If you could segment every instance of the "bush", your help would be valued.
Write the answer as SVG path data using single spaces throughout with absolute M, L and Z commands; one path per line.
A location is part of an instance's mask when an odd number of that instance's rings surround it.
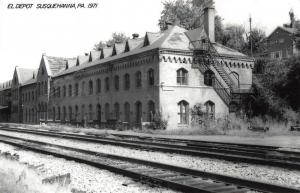
M 281 60 L 265 61 L 264 68 L 264 74 L 261 75 L 257 74 L 253 74 L 253 95 L 247 97 L 243 102 L 243 108 L 249 118 L 259 116 L 263 118 L 266 116 L 270 116 L 280 121 L 294 122 L 300 114 L 295 111 L 299 110 L 300 102 L 299 103 L 300 93 L 300 57 L 295 57 L 285 61 Z
M 168 120 L 164 118 L 161 112 L 159 110 L 158 112 L 154 114 L 153 120 L 154 121 L 150 122 L 149 128 L 154 129 L 165 130 L 167 128 L 168 124 Z

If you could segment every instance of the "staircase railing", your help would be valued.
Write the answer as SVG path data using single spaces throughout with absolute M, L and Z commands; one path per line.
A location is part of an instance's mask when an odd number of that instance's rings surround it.
M 229 104 L 231 100 L 231 97 L 230 90 L 226 88 L 221 84 L 217 78 L 213 78 L 213 87 L 214 89 L 221 98 L 225 103 L 226 105 L 230 105 Z
M 219 71 L 223 71 L 222 72 L 226 77 L 229 81 L 229 83 L 222 77 L 224 81 L 231 90 L 231 92 L 232 92 L 237 89 L 239 89 L 239 77 L 236 77 L 236 74 L 227 66 L 226 66 L 222 56 L 220 55 L 212 44 L 213 43 L 209 42 L 209 49 L 208 53 L 212 56 L 210 58 L 214 61 L 212 64 L 214 67 L 218 72 L 219 74 Z M 222 61 L 222 62 L 227 68 L 229 72 L 228 74 L 223 67 L 222 66 L 219 60 L 215 59 L 218 58 Z M 229 74 L 232 74 L 234 78 L 234 80 L 233 80 L 231 76 Z M 237 86 L 236 83 L 234 81 L 235 80 L 237 82 Z M 236 86 L 236 88 L 233 87 Z
M 236 88 L 234 88 L 235 83 L 216 58 L 222 59 L 221 60 L 223 64 L 225 64 L 222 57 L 220 56 L 214 47 L 210 42 L 206 41 L 197 40 L 190 43 L 193 45 L 195 58 L 197 64 L 197 68 L 204 74 L 206 70 L 210 69 L 209 65 L 207 64 L 212 64 L 214 68 L 215 68 L 219 75 L 218 77 L 220 77 L 226 85 L 225 87 L 221 82 L 216 76 L 213 78 L 213 82 L 212 85 L 214 89 L 220 97 L 225 103 L 227 106 L 230 103 L 232 94 Z M 238 84 L 239 82 L 238 78 L 234 76 L 237 82 Z M 232 72 L 229 67 L 227 67 L 229 72 Z

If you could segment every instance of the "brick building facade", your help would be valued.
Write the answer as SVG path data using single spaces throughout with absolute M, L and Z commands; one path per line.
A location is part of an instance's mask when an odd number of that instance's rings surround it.
M 240 96 L 248 93 L 252 83 L 252 70 L 254 63 L 253 59 L 243 54 L 219 44 L 214 41 L 214 9 L 210 8 L 205 10 L 204 25 L 196 29 L 189 31 L 175 25 L 169 26 L 167 30 L 155 33 L 148 31 L 142 39 L 135 36 L 124 43 L 117 43 L 100 51 L 92 51 L 87 55 L 75 58 L 60 58 L 43 55 L 38 70 L 35 80 L 26 80 L 28 84 L 20 84 L 17 78 L 22 74 L 15 72 L 13 81 L 12 92 L 15 93 L 12 101 L 14 106 L 19 106 L 12 113 L 13 121 L 29 122 L 52 121 L 66 123 L 80 123 L 105 124 L 118 121 L 133 126 L 151 122 L 158 113 L 168 121 L 168 128 L 186 127 L 190 125 L 192 116 L 189 110 L 196 104 L 202 103 L 206 113 L 210 118 L 221 117 L 238 109 Z M 36 106 L 30 101 L 20 104 L 18 95 L 35 90 L 36 95 L 34 99 Z M 14 114 L 22 109 L 22 113 L 17 115 Z

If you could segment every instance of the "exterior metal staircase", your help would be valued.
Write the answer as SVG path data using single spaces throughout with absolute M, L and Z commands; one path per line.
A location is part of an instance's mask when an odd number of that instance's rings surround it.
M 208 70 L 219 73 L 213 77 L 212 86 L 217 93 L 227 106 L 229 106 L 231 102 L 235 102 L 238 106 L 241 100 L 241 96 L 238 94 L 239 86 L 239 81 L 238 77 L 236 77 L 234 73 L 230 73 L 232 72 L 228 66 L 228 72 L 224 69 L 225 64 L 222 57 L 218 53 L 212 44 L 208 40 L 202 41 L 204 40 L 199 40 L 192 42 L 193 46 L 193 50 L 194 60 L 193 67 L 199 69 L 203 75 Z M 233 78 L 229 75 L 229 74 L 233 74 Z

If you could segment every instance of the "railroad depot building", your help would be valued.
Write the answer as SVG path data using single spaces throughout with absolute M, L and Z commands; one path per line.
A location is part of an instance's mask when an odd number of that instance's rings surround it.
M 252 70 L 254 63 L 253 59 L 243 54 L 215 42 L 214 25 L 214 8 L 206 8 L 204 16 L 204 25 L 196 29 L 188 31 L 178 26 L 168 26 L 167 30 L 155 33 L 148 32 L 141 38 L 135 36 L 124 43 L 117 43 L 100 51 L 92 51 L 87 55 L 74 58 L 65 58 L 51 57 L 43 54 L 39 67 L 35 76 L 32 70 L 30 78 L 21 78 L 21 71 L 15 71 L 12 87 L 12 102 L 13 106 L 12 121 L 18 122 L 33 122 L 46 121 L 51 122 L 104 124 L 113 121 L 125 122 L 132 126 L 139 125 L 146 122 L 152 122 L 155 116 L 159 113 L 164 119 L 168 120 L 168 128 L 187 127 L 191 122 L 190 108 L 199 103 L 203 105 L 208 116 L 212 118 L 224 116 L 238 109 L 240 96 L 249 93 L 252 83 Z M 25 99 L 22 103 L 19 97 L 24 95 Z M 31 93 L 26 99 L 26 93 Z
M 0 83 L 0 122 L 8 122 L 10 120 L 11 108 L 11 81 L 5 81 L 7 82 Z

